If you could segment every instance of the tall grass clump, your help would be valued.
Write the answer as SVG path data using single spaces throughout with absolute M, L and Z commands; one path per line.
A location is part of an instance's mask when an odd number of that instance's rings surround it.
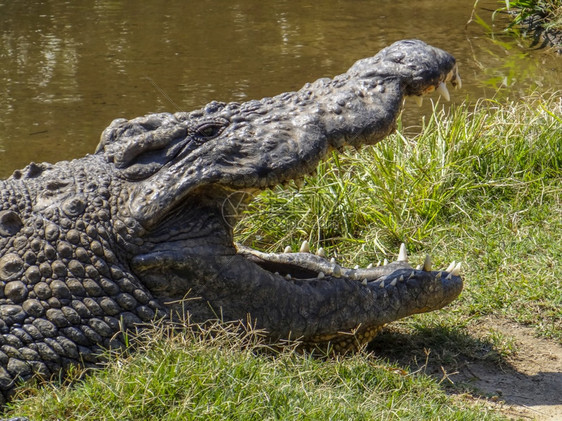
M 410 243 L 416 248 L 427 247 L 426 239 L 447 226 L 471 217 L 475 210 L 504 201 L 528 201 L 544 188 L 554 187 L 562 169 L 562 140 L 561 103 L 551 99 L 548 106 L 539 98 L 528 98 L 503 106 L 491 100 L 479 101 L 472 111 L 467 104 L 452 108 L 449 112 L 435 111 L 416 136 L 409 138 L 398 132 L 377 145 L 341 155 L 335 154 L 319 166 L 317 176 L 307 179 L 304 187 L 267 191 L 251 204 L 246 217 L 239 226 L 238 235 L 241 240 L 272 249 L 306 240 L 325 248 L 348 249 L 350 243 L 364 249 L 371 240 L 383 254 L 388 253 L 384 244 Z
M 238 228 L 238 239 L 242 242 L 269 251 L 278 251 L 290 244 L 295 251 L 304 239 L 316 247 L 322 247 L 349 266 L 364 265 L 396 256 L 400 242 L 406 243 L 413 261 L 421 262 L 425 253 L 431 254 L 437 267 L 446 267 L 451 260 L 463 261 L 465 290 L 453 306 L 463 315 L 499 314 L 536 327 L 540 334 L 562 340 L 562 245 L 560 238 L 562 231 L 562 103 L 559 93 L 546 97 L 532 96 L 503 105 L 493 100 L 482 100 L 474 106 L 464 105 L 451 108 L 449 112 L 437 111 L 425 122 L 418 135 L 409 138 L 400 131 L 374 146 L 333 156 L 318 167 L 318 176 L 308 178 L 302 188 L 277 189 L 263 193 L 250 205 L 245 218 Z M 426 315 L 423 320 L 452 315 L 448 312 Z

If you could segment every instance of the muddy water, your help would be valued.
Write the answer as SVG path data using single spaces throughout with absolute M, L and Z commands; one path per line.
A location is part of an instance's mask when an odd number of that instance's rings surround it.
M 502 37 L 489 38 L 483 25 L 468 22 L 473 12 L 473 0 L 460 0 L 455 2 L 391 0 L 328 0 L 320 2 L 277 0 L 199 1 L 161 0 L 132 1 L 102 0 L 83 2 L 59 1 L 0 1 L 0 178 L 32 161 L 55 161 L 79 157 L 94 150 L 102 130 L 116 117 L 130 118 L 150 112 L 192 110 L 212 100 L 237 101 L 262 97 L 300 88 L 305 82 L 343 72 L 357 59 L 373 54 L 393 41 L 404 38 L 419 38 L 454 53 L 461 65 L 464 89 L 454 95 L 457 101 L 495 95 L 498 86 L 507 85 L 506 91 L 515 96 L 533 86 L 561 89 L 562 60 L 543 52 L 520 47 Z M 489 22 L 496 1 L 480 1 L 476 13 Z M 405 124 L 419 124 L 419 110 L 405 114 Z

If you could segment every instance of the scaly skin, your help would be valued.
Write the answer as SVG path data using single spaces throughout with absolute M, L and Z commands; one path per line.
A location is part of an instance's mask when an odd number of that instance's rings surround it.
M 234 205 L 256 191 L 305 176 L 332 150 L 348 145 L 359 147 L 376 143 L 392 132 L 405 96 L 421 96 L 437 89 L 444 94 L 443 83 L 460 84 L 453 56 L 418 41 L 401 41 L 372 57 L 356 62 L 345 74 L 305 85 L 300 91 L 240 104 L 214 102 L 192 113 L 154 114 L 130 120 L 115 120 L 104 132 L 96 153 L 74 161 L 54 164 L 31 164 L 0 184 L 0 390 L 7 399 L 16 382 L 36 375 L 47 378 L 73 364 L 96 365 L 101 347 L 123 347 L 122 332 L 163 317 L 174 320 L 190 314 L 191 320 L 250 320 L 273 338 L 300 338 L 307 345 L 333 344 L 336 350 L 346 350 L 371 339 L 384 324 L 412 314 L 439 309 L 453 300 L 463 288 L 456 268 L 445 272 L 431 272 L 428 264 L 416 271 L 403 260 L 380 268 L 348 269 L 309 253 L 266 254 L 233 244 L 232 228 L 237 213 Z

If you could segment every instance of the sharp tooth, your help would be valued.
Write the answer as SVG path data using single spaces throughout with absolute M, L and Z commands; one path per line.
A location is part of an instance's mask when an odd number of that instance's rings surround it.
M 373 268 L 373 263 L 371 263 L 365 268 L 369 269 Z
M 379 283 L 379 287 L 382 288 L 384 288 L 384 281 L 380 281 Z
M 403 282 L 404 281 L 404 277 L 405 276 L 401 275 L 398 280 L 399 282 Z
M 423 265 L 423 270 L 429 272 L 432 270 L 432 264 L 431 260 L 430 255 L 426 255 Z
M 413 97 L 415 101 L 419 108 L 420 107 L 423 105 L 423 98 L 420 94 L 420 96 L 415 96 Z
M 444 272 L 438 272 L 436 275 L 436 279 L 438 280 L 442 277 L 442 273 Z
M 368 284 L 368 280 L 365 278 L 364 280 L 363 278 L 362 285 L 364 285 L 366 286 Z
M 390 284 L 390 286 L 396 286 L 397 282 L 397 281 L 395 278 Z
M 385 258 L 383 262 L 383 266 L 389 265 L 388 264 L 388 260 Z
M 408 259 L 406 247 L 404 243 L 402 243 L 400 247 L 399 253 L 397 261 L 402 262 L 408 262 Z
M 381 261 L 379 260 L 376 265 L 377 267 L 381 266 Z
M 436 90 L 446 101 L 450 101 L 450 95 L 446 86 L 444 82 L 440 82 Z
M 306 241 L 303 241 L 301 246 L 300 248 L 300 252 L 303 253 L 309 253 L 310 251 L 310 249 L 308 241 L 304 240 Z
M 455 267 L 456 266 L 456 262 L 455 261 L 451 261 L 453 262 L 444 270 L 447 272 L 451 272 Z
M 333 256 L 330 260 L 330 263 L 335 264 L 336 262 L 336 260 Z
M 291 253 L 292 251 L 292 250 L 291 246 L 286 246 L 284 250 L 284 253 Z
M 326 257 L 326 255 L 325 250 L 321 247 L 317 250 L 316 254 L 321 257 Z
M 418 270 L 420 270 L 424 267 L 421 265 L 417 265 L 415 269 Z
M 336 264 L 333 269 L 332 274 L 333 276 L 338 277 L 338 278 L 342 276 L 342 270 L 340 266 Z
M 411 272 L 408 278 L 408 279 L 412 279 L 415 275 L 414 272 Z
M 288 274 L 284 277 L 289 280 L 292 278 L 290 274 Z
M 359 269 L 359 265 L 355 265 L 354 268 L 355 270 Z
M 323 272 L 319 272 L 317 277 L 319 278 L 317 279 L 321 279 L 325 277 L 325 274 Z
M 454 276 L 458 276 L 460 275 L 461 263 L 462 262 L 458 262 L 456 266 L 455 266 L 451 272 L 452 275 Z

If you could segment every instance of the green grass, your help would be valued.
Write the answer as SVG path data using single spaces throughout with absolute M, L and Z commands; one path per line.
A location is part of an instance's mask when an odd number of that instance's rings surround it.
M 501 418 L 481 407 L 471 404 L 460 405 L 446 395 L 430 377 L 422 374 L 412 374 L 366 354 L 357 354 L 346 357 L 323 359 L 297 353 L 291 345 L 274 350 L 267 346 L 256 332 L 247 332 L 244 336 L 229 326 L 216 326 L 210 330 L 185 329 L 184 333 L 168 335 L 162 328 L 149 338 L 144 338 L 144 349 L 129 356 L 117 356 L 109 369 L 101 370 L 74 387 L 47 386 L 41 393 L 21 402 L 13 414 L 26 415 L 33 419 L 74 419 L 162 420 L 225 419 L 256 420 L 276 419 L 287 420 L 351 419 L 359 420 L 492 420 Z
M 529 18 L 533 17 L 538 20 L 538 25 L 543 29 L 547 30 L 562 31 L 562 0 L 505 0 L 506 8 L 511 12 L 512 20 L 509 29 L 514 30 L 519 27 L 525 26 Z
M 463 262 L 465 288 L 460 298 L 445 310 L 416 316 L 394 324 L 403 335 L 382 335 L 383 345 L 373 345 L 377 356 L 365 352 L 343 357 L 315 358 L 295 352 L 292 346 L 270 350 L 255 333 L 234 334 L 232 329 L 216 326 L 210 330 L 169 334 L 160 328 L 146 334 L 136 353 L 112 357 L 109 367 L 70 385 L 48 385 L 42 389 L 24 389 L 22 399 L 16 401 L 9 415 L 26 415 L 33 419 L 283 419 L 482 420 L 502 418 L 466 395 L 450 394 L 447 383 L 379 356 L 431 352 L 444 365 L 464 355 L 501 364 L 518 350 L 511 339 L 492 329 L 483 337 L 470 330 L 482 316 L 493 315 L 534 327 L 536 334 L 562 342 L 562 241 L 562 104 L 559 93 L 547 97 L 534 96 L 507 104 L 488 101 L 454 107 L 446 114 L 437 111 L 424 125 L 420 134 L 409 138 L 400 131 L 377 146 L 333 156 L 319 167 L 317 176 L 306 179 L 305 186 L 264 192 L 253 202 L 237 230 L 238 240 L 265 250 L 278 250 L 290 244 L 294 249 L 305 239 L 351 266 L 395 257 L 401 241 L 406 243 L 413 261 L 421 261 L 427 252 L 433 256 L 435 266 L 445 267 L 452 259 Z

